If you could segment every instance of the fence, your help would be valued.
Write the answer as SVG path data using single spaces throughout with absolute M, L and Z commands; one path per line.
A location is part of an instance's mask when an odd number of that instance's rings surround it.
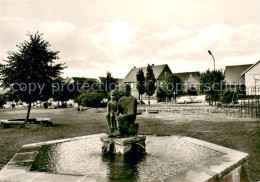
M 260 102 L 259 98 L 257 99 L 252 99 L 246 98 L 248 99 L 241 99 L 239 102 L 239 104 L 224 104 L 222 105 L 223 113 L 224 113 L 228 116 L 233 117 L 242 117 L 249 118 L 247 117 L 254 118 L 260 118 Z
M 167 114 L 165 113 L 174 114 L 180 114 L 184 115 L 206 113 L 215 113 L 220 112 L 222 111 L 216 108 L 211 107 L 207 107 L 203 106 L 205 107 L 142 107 L 138 108 L 138 112 L 139 114 L 144 113 L 147 115 L 150 114 L 155 114 L 160 113 Z

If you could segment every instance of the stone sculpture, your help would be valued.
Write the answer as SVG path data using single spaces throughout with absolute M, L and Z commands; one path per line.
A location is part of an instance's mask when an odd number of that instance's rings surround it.
M 111 93 L 111 100 L 107 105 L 107 116 L 106 116 L 108 124 L 109 130 L 109 137 L 116 137 L 114 136 L 120 137 L 124 137 L 137 135 L 138 131 L 138 124 L 134 123 L 136 119 L 137 107 L 137 101 L 130 93 L 131 90 L 130 85 L 126 85 L 125 90 L 125 96 L 119 99 L 118 104 L 114 99 L 114 92 Z
M 109 135 L 111 137 L 116 135 L 117 127 L 116 119 L 117 109 L 117 103 L 114 98 L 114 92 L 111 92 L 110 95 L 111 100 L 108 102 L 107 107 L 107 114 L 106 118 L 108 123 Z
M 125 96 L 119 99 L 117 107 L 117 118 L 116 116 L 118 126 L 118 130 L 117 135 L 120 137 L 124 137 L 132 135 L 136 135 L 138 131 L 138 124 L 134 123 L 136 119 L 137 107 L 137 101 L 130 93 L 131 89 L 130 85 L 126 85 L 125 90 Z
M 131 87 L 128 85 L 126 85 L 125 90 L 125 96 L 119 99 L 117 104 L 113 99 L 113 94 L 111 94 L 111 101 L 107 104 L 108 112 L 107 117 L 109 129 L 110 133 L 108 137 L 101 137 L 101 141 L 103 142 L 102 153 L 107 154 L 120 154 L 125 155 L 131 153 L 137 155 L 145 153 L 145 144 L 146 136 L 137 136 L 138 130 L 138 123 L 135 123 L 137 110 L 137 101 L 134 97 L 130 95 Z M 115 130 L 117 134 L 116 133 L 116 139 L 114 133 Z M 116 125 L 115 122 L 115 117 L 116 119 Z M 116 110 L 116 115 L 115 113 Z

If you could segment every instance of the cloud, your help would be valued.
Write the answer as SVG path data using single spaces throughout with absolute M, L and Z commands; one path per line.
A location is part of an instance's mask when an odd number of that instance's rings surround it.
M 152 34 L 161 41 L 168 40 L 170 39 L 171 40 L 173 39 L 174 40 L 185 37 L 192 34 L 192 31 L 187 30 L 177 27 L 173 27 L 171 28 L 166 32 L 159 32 Z
M 232 50 L 241 51 L 248 51 L 248 49 L 255 50 L 255 51 L 259 50 L 259 38 L 259 26 L 247 24 L 248 25 L 242 25 L 236 28 L 228 25 L 222 25 L 216 24 L 202 28 L 197 31 L 196 35 L 180 41 L 175 42 L 171 45 L 167 45 L 157 51 L 158 56 L 165 57 L 182 56 L 191 57 L 195 54 L 200 54 L 208 50 L 208 49 L 212 49 L 222 51 L 228 51 Z
M 99 49 L 101 50 L 112 59 L 117 58 L 122 55 L 125 51 L 133 50 L 136 48 L 135 44 L 138 31 L 142 28 L 138 27 L 140 26 L 132 25 L 128 22 L 122 22 L 116 21 L 118 22 L 108 23 L 104 23 L 96 25 L 87 29 L 86 32 L 92 43 L 94 45 Z
M 235 32 L 234 28 L 230 26 L 226 25 L 212 25 L 207 27 L 199 29 L 195 35 L 186 39 L 176 42 L 161 49 L 157 51 L 158 55 L 163 57 L 180 56 L 188 56 L 193 54 L 197 54 L 214 47 L 224 46 L 228 44 Z
M 45 21 L 37 19 L 25 19 L 13 17 L 1 18 L 1 48 L 0 52 L 1 58 L 6 58 L 5 52 L 10 50 L 12 51 L 16 49 L 15 45 L 28 38 L 24 35 L 29 31 L 34 34 L 37 31 L 44 33 L 43 38 L 51 43 L 51 49 L 55 51 L 60 51 L 60 58 L 59 62 L 65 62 L 68 68 L 64 71 L 64 75 L 75 76 L 96 77 L 104 75 L 107 71 L 111 71 L 114 76 L 123 78 L 133 66 L 146 66 L 148 63 L 153 64 L 169 64 L 172 68 L 174 72 L 185 71 L 202 70 L 212 66 L 212 58 L 208 55 L 207 50 L 211 49 L 216 59 L 216 65 L 220 67 L 230 63 L 234 64 L 235 59 L 239 60 L 239 64 L 243 62 L 247 63 L 247 59 L 257 58 L 260 46 L 260 29 L 259 25 L 249 24 L 242 24 L 239 26 L 234 26 L 222 24 L 214 24 L 197 29 L 191 28 L 171 27 L 165 31 L 161 30 L 153 31 L 126 21 L 105 22 L 85 27 L 79 27 L 72 23 L 65 21 L 58 20 L 54 21 Z

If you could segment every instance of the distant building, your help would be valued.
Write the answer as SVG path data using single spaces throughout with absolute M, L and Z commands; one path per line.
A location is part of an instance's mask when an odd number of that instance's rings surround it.
M 105 77 L 98 77 L 97 80 L 98 84 L 99 83 L 105 82 L 103 81 L 107 78 Z
M 96 78 L 92 78 L 78 77 L 71 77 L 69 83 L 77 83 L 78 81 L 78 83 L 93 82 L 97 82 L 97 79 Z
M 247 69 L 241 74 L 242 78 L 246 79 L 245 80 L 246 94 L 249 95 L 260 95 L 260 59 L 259 61 L 255 63 L 255 64 L 251 66 Z
M 224 73 L 225 78 L 224 81 L 226 85 L 227 86 L 231 89 L 235 89 L 241 93 L 245 93 L 245 80 L 242 76 L 241 78 L 241 74 L 245 71 L 250 67 L 253 65 L 251 64 L 247 64 L 243 65 L 238 65 L 226 66 Z
M 146 76 L 147 71 L 147 67 L 143 67 L 139 68 L 133 67 L 130 71 L 122 81 L 123 85 L 128 84 L 131 86 L 131 94 L 138 99 L 139 99 L 139 94 L 137 89 L 136 88 L 137 83 L 136 76 L 139 70 L 142 69 L 144 73 L 144 76 Z M 151 65 L 153 70 L 154 75 L 156 80 L 156 85 L 157 87 L 164 84 L 167 80 L 170 75 L 172 75 L 172 73 L 170 69 L 167 64 L 162 64 L 164 65 Z M 152 104 L 152 100 L 157 100 L 156 97 L 156 91 L 155 93 L 152 97 L 151 95 L 151 102 Z M 144 93 L 143 97 L 144 102 L 147 98 L 145 94 Z
M 194 88 L 198 91 L 200 90 L 200 72 L 198 71 L 194 72 L 188 72 L 174 73 L 172 74 L 180 78 L 183 84 L 183 91 L 186 92 L 188 91 L 188 89 L 193 87 Z
M 78 83 L 76 82 L 83 84 L 83 83 L 87 83 L 87 81 L 90 85 L 94 83 L 101 83 L 105 81 L 106 77 L 91 78 L 79 77 L 66 77 L 68 78 L 64 78 L 63 81 L 65 83 Z M 121 84 L 121 83 L 123 79 L 115 78 L 113 78 L 117 80 L 117 84 Z

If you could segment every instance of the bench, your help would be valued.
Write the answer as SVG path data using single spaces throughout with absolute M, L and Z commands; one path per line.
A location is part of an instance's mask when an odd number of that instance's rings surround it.
M 4 128 L 8 128 L 13 125 L 19 125 L 24 127 L 25 125 L 25 119 L 15 119 L 11 120 L 0 120 L 1 127 Z M 50 118 L 32 118 L 34 119 L 30 119 L 29 118 L 28 123 L 32 124 L 30 123 L 37 124 L 41 124 L 45 126 L 53 126 L 53 123 L 52 123 Z
M 159 110 L 148 110 L 148 113 L 151 114 L 158 114 L 159 112 Z
M 11 126 L 12 125 L 18 125 L 24 127 L 25 125 L 25 120 L 22 120 L 19 119 L 15 120 L 0 120 L 1 126 L 3 128 L 7 128 Z
M 36 122 L 40 123 L 45 126 L 53 126 L 53 123 L 51 122 L 51 118 L 36 118 Z

